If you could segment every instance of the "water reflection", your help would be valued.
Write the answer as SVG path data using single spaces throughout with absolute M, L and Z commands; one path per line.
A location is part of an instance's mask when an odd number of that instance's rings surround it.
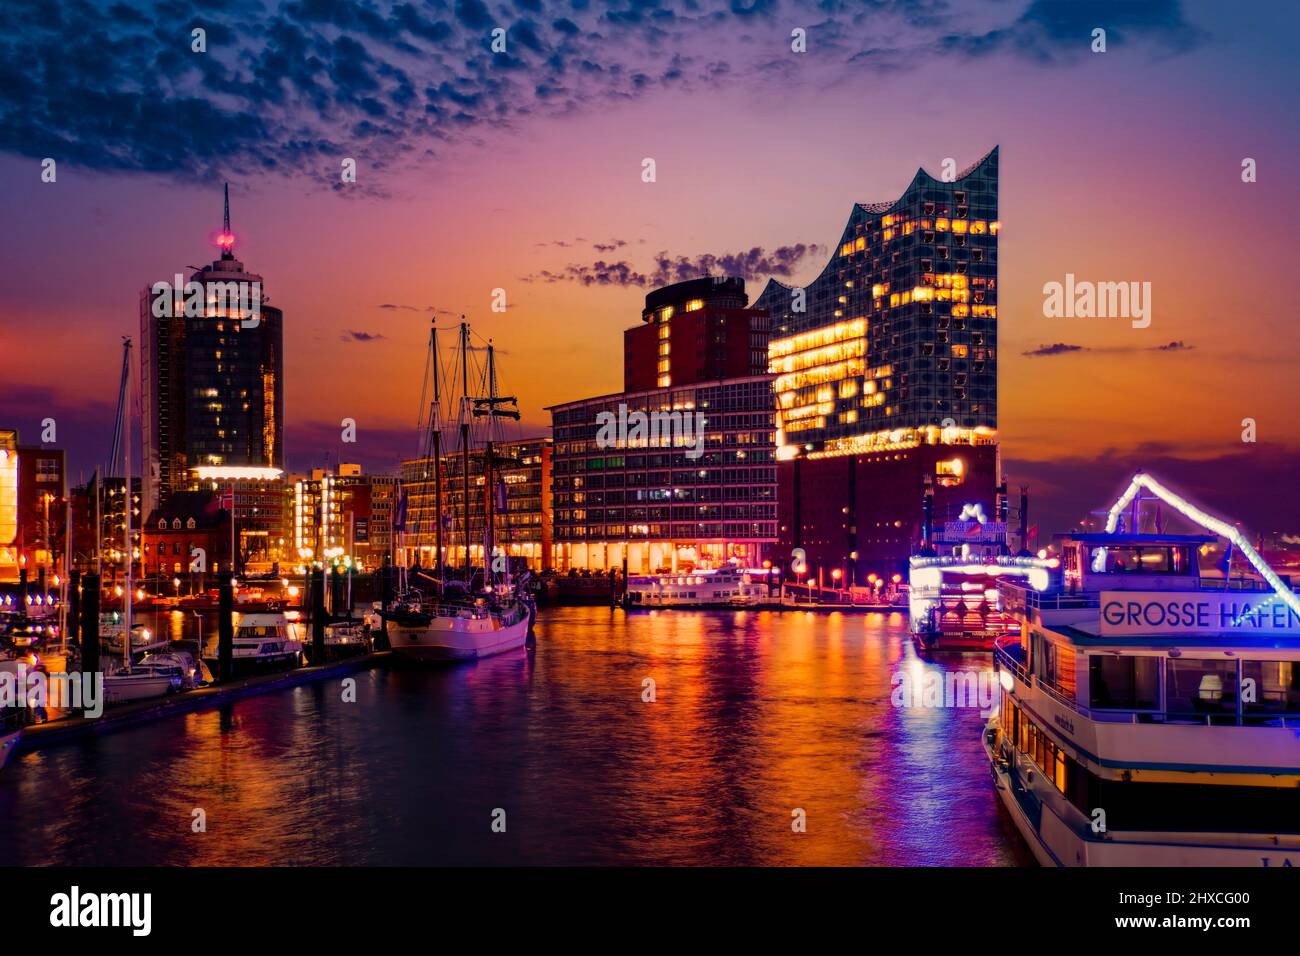
M 356 703 L 345 703 L 339 681 L 279 692 L 18 758 L 0 777 L 0 861 L 14 863 L 255 865 L 260 864 L 886 864 L 997 865 L 1024 861 L 1000 822 L 979 742 L 979 708 L 902 708 L 892 705 L 893 675 L 902 669 L 987 669 L 987 655 L 941 664 L 916 661 L 901 615 L 652 612 L 630 615 L 602 608 L 549 609 L 539 622 L 537 649 L 440 670 L 385 668 L 357 674 Z M 506 810 L 506 833 L 491 832 L 495 808 Z M 806 812 L 807 832 L 792 833 L 791 812 Z M 206 812 L 206 833 L 192 832 L 196 809 Z

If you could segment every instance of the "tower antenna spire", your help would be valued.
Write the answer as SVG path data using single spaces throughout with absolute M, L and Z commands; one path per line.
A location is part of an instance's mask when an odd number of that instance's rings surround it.
M 233 251 L 234 239 L 230 224 L 229 193 L 229 185 L 227 181 L 224 185 L 224 200 L 223 229 L 217 243 L 221 249 L 221 256 L 224 261 L 233 259 Z

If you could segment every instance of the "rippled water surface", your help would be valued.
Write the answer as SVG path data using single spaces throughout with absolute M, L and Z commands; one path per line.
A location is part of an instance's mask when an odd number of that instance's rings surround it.
M 927 669 L 986 670 L 987 654 L 936 663 L 917 661 L 902 616 L 750 612 L 650 612 L 631 615 L 605 608 L 544 609 L 533 649 L 434 670 L 384 666 L 357 674 L 356 703 L 344 702 L 339 681 L 313 684 L 21 756 L 0 774 L 0 862 L 91 864 L 652 864 L 994 865 L 1024 863 L 1028 857 L 996 804 L 979 739 L 983 719 L 977 707 L 896 707 L 891 701 L 894 674 L 921 680 Z M 194 809 L 206 811 L 207 833 L 191 832 Z M 806 811 L 806 833 L 791 832 L 795 807 Z M 496 809 L 505 810 L 505 833 L 491 830 Z M 645 678 L 654 680 L 655 701 L 643 702 Z

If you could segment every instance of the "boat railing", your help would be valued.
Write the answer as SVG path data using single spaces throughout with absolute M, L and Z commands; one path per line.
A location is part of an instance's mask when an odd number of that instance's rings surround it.
M 1031 673 L 1027 668 L 1022 647 L 1019 643 L 997 643 L 994 649 L 994 659 L 998 667 L 1011 673 L 1022 683 L 1042 692 L 1061 706 L 1093 722 L 1104 723 L 1268 727 L 1300 729 L 1300 713 L 1235 713 L 1142 709 L 1092 708 L 1082 704 L 1049 681 Z

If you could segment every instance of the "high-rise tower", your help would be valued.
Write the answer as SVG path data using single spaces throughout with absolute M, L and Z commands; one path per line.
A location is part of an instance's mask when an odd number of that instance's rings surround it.
M 222 231 L 217 239 L 221 257 L 202 268 L 191 268 L 187 279 L 178 274 L 144 288 L 140 297 L 142 395 L 144 430 L 144 514 L 148 515 L 173 492 L 193 486 L 197 467 L 283 469 L 283 336 L 281 311 L 269 305 L 261 275 L 250 273 L 235 256 L 227 184 Z

